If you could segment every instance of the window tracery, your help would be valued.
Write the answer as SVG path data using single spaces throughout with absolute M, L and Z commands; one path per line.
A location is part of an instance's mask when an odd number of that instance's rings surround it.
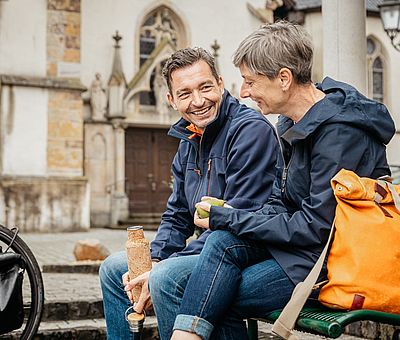
M 164 6 L 161 6 L 149 13 L 145 19 L 140 29 L 139 62 L 139 66 L 142 66 L 149 58 L 151 54 L 162 40 L 166 39 L 177 48 L 179 44 L 180 37 L 178 33 L 181 25 L 178 21 L 176 15 L 168 8 Z M 158 80 L 161 75 L 162 63 L 153 69 L 150 79 L 150 91 L 146 91 L 140 92 L 140 105 L 161 107 L 156 103 L 165 100 L 165 95 L 158 95 L 158 91 L 155 88 L 155 80 Z

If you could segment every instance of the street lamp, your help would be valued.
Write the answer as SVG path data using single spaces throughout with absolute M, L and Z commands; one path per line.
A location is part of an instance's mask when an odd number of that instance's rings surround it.
M 400 0 L 383 0 L 383 2 L 378 6 L 380 10 L 380 14 L 383 26 L 385 31 L 389 37 L 393 46 L 394 46 L 396 50 L 400 51 Z

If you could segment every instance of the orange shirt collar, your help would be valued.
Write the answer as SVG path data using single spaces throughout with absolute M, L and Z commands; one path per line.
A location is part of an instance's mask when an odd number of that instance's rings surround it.
M 202 131 L 201 131 L 192 123 L 185 128 L 192 132 L 194 133 L 188 137 L 190 138 L 188 139 L 192 139 L 196 137 L 197 136 L 202 137 Z

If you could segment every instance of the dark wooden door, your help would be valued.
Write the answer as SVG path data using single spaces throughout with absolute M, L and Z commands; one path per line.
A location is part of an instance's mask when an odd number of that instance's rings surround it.
M 170 186 L 171 180 L 171 164 L 179 143 L 178 139 L 167 136 L 167 130 L 158 129 L 130 128 L 126 130 L 125 151 L 125 172 L 127 179 L 126 188 L 129 199 L 129 207 L 131 215 L 138 214 L 161 214 L 165 209 L 167 200 L 171 192 Z

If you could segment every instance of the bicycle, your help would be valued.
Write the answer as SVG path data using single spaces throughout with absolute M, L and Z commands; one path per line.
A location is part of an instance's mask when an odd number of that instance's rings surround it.
M 1 225 L 0 226 L 0 252 L 13 252 L 21 255 L 25 262 L 25 269 L 23 285 L 24 322 L 21 328 L 0 336 L 0 338 L 13 338 L 14 334 L 18 339 L 25 340 L 31 340 L 38 330 L 42 315 L 44 303 L 44 288 L 42 276 L 39 266 L 32 252 L 28 246 L 18 235 L 18 228 L 9 229 Z

